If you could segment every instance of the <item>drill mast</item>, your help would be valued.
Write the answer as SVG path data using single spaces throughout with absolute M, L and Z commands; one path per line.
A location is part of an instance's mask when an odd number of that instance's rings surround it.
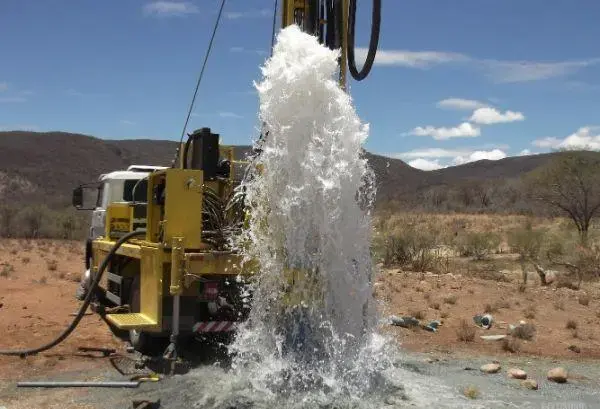
M 356 67 L 354 44 L 356 4 L 357 0 L 284 0 L 282 10 L 282 27 L 284 28 L 292 24 L 298 25 L 304 32 L 317 37 L 320 43 L 332 49 L 340 49 L 339 68 L 339 82 L 342 89 L 346 90 L 347 84 L 347 72 L 348 68 L 353 78 L 359 81 L 367 76 L 373 64 L 379 39 L 381 7 L 381 0 L 373 0 L 373 9 L 371 33 L 369 48 L 364 66 L 359 72 Z

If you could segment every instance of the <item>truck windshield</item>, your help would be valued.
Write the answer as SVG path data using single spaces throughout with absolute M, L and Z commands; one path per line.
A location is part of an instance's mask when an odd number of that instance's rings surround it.
M 131 180 L 126 180 L 124 184 L 123 200 L 129 202 L 134 202 L 133 190 L 135 186 L 135 202 L 147 202 L 147 179 L 140 180 L 136 179 Z

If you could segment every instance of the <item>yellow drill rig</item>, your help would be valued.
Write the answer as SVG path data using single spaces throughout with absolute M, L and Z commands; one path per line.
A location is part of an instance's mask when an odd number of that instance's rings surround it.
M 206 127 L 190 134 L 187 142 L 181 147 L 178 166 L 151 172 L 148 176 L 144 198 L 136 202 L 114 203 L 107 207 L 104 236 L 93 240 L 90 268 L 92 277 L 98 278 L 103 260 L 109 259 L 103 284 L 97 285 L 94 291 L 96 310 L 106 312 L 105 319 L 118 329 L 129 331 L 131 344 L 137 349 L 144 352 L 154 338 L 170 338 L 171 343 L 165 355 L 174 356 L 176 343 L 179 336 L 206 333 L 227 333 L 235 330 L 235 324 L 246 319 L 248 303 L 241 296 L 241 287 L 257 271 L 247 266 L 241 269 L 239 256 L 227 246 L 227 237 L 242 227 L 245 215 L 242 201 L 233 199 L 236 164 L 243 164 L 233 160 L 233 148 L 219 145 L 219 136 Z M 341 49 L 339 82 L 345 90 L 347 68 L 355 79 L 362 80 L 373 65 L 379 34 L 381 0 L 374 0 L 371 38 L 366 63 L 359 73 L 354 62 L 354 26 L 357 0 L 284 0 L 282 6 L 282 28 L 295 23 L 305 32 L 317 36 L 321 43 L 333 49 Z
M 116 329 L 129 331 L 130 341 L 137 350 L 144 351 L 159 344 L 155 339 L 171 340 L 162 355 L 173 360 L 177 355 L 177 341 L 183 336 L 202 334 L 227 334 L 234 330 L 236 325 L 247 317 L 249 304 L 240 289 L 260 269 L 246 263 L 242 269 L 239 255 L 228 246 L 228 238 L 243 229 L 246 216 L 242 196 L 234 195 L 239 166 L 254 166 L 250 163 L 234 160 L 233 148 L 219 145 L 219 136 L 206 127 L 190 133 L 187 142 L 179 147 L 178 160 L 169 168 L 147 169 L 148 174 L 139 180 L 133 188 L 130 201 L 112 202 L 106 207 L 104 232 L 92 240 L 87 252 L 86 263 L 89 268 L 89 282 L 80 310 L 73 321 L 59 337 L 40 347 L 20 350 L 0 351 L 4 355 L 32 355 L 51 348 L 64 340 L 76 327 L 90 305 Z M 339 79 L 340 86 L 346 90 L 347 70 L 355 80 L 364 80 L 374 61 L 379 35 L 381 0 L 374 0 L 371 36 L 366 61 L 361 71 L 357 70 L 354 58 L 354 30 L 357 0 L 283 0 L 281 26 L 285 27 L 295 24 L 303 31 L 317 37 L 320 43 L 330 48 L 341 49 Z M 73 191 L 73 205 L 81 207 L 83 195 L 81 186 Z

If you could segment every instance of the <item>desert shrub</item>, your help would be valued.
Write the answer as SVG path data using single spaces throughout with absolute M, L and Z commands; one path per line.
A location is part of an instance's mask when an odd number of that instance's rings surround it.
M 502 345 L 502 349 L 507 352 L 515 353 L 519 351 L 521 348 L 521 343 L 519 339 L 520 338 L 512 337 L 507 337 L 503 339 Z
M 458 241 L 458 247 L 457 249 L 460 255 L 464 257 L 473 257 L 477 260 L 481 260 L 487 257 L 491 253 L 498 248 L 501 240 L 499 235 L 493 232 L 487 231 L 482 232 L 470 232 L 461 237 Z
M 590 301 L 590 296 L 587 294 L 581 294 L 578 298 L 579 305 L 580 304 L 584 306 L 588 306 Z
M 530 323 L 525 323 L 527 324 L 520 325 L 516 327 L 515 328 L 512 332 L 513 337 L 519 338 L 520 339 L 529 340 L 533 339 L 534 335 L 535 335 L 536 329 L 534 325 Z
M 0 277 L 2 277 L 6 278 L 10 277 L 13 272 L 14 272 L 14 268 L 11 264 L 7 263 L 3 263 L 0 268 Z
M 14 206 L 8 205 L 4 205 L 0 206 L 0 233 L 1 237 L 9 238 L 13 236 L 15 232 L 16 216 L 19 210 Z
M 534 319 L 536 315 L 536 310 L 534 306 L 532 305 L 528 306 L 523 312 L 525 318 L 532 319 Z
M 442 258 L 436 248 L 441 244 L 440 229 L 430 222 L 417 217 L 406 217 L 378 223 L 377 232 L 374 242 L 374 252 L 386 266 L 395 265 L 409 267 L 415 271 L 424 271 L 435 268 Z
M 462 342 L 470 342 L 474 341 L 476 333 L 475 329 L 466 319 L 462 319 L 456 332 L 458 340 Z
M 577 322 L 575 320 L 569 319 L 566 324 L 566 329 L 574 330 L 577 329 Z
M 444 303 L 453 305 L 456 304 L 457 300 L 457 296 L 455 295 L 451 295 L 443 298 Z
M 508 243 L 513 253 L 518 254 L 522 272 L 523 283 L 527 285 L 527 279 L 526 262 L 528 261 L 537 260 L 540 252 L 544 243 L 545 230 L 539 229 L 533 229 L 530 221 L 524 226 L 510 231 L 508 235 Z
M 56 271 L 58 267 L 58 262 L 55 260 L 48 260 L 47 263 L 47 267 L 49 271 Z

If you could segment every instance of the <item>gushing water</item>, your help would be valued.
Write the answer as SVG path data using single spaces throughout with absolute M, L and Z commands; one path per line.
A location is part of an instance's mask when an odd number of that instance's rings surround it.
M 260 101 L 260 119 L 263 124 L 263 138 L 256 144 L 261 153 L 254 161 L 252 170 L 242 185 L 251 219 L 248 228 L 237 243 L 248 260 L 259 261 L 260 272 L 252 289 L 253 297 L 251 315 L 232 346 L 237 367 L 256 372 L 255 381 L 288 393 L 304 388 L 324 387 L 328 390 L 349 388 L 356 392 L 369 387 L 372 373 L 378 372 L 383 361 L 382 342 L 374 333 L 375 318 L 370 247 L 370 230 L 371 208 L 375 196 L 374 175 L 361 152 L 369 130 L 358 118 L 348 94 L 338 86 L 337 77 L 339 52 L 321 46 L 314 37 L 301 32 L 297 26 L 290 26 L 280 32 L 272 56 L 262 68 L 263 80 L 257 85 Z
M 338 85 L 336 75 L 338 53 L 320 45 L 315 38 L 301 32 L 295 25 L 281 30 L 272 56 L 262 68 L 263 78 L 257 86 L 260 98 L 260 115 L 264 136 L 254 146 L 260 153 L 254 160 L 240 188 L 251 218 L 243 234 L 233 241 L 247 261 L 259 263 L 259 272 L 250 290 L 252 297 L 250 315 L 231 346 L 232 368 L 224 372 L 213 368 L 199 368 L 197 376 L 188 379 L 188 387 L 179 388 L 173 396 L 174 402 L 193 400 L 194 408 L 307 408 L 332 409 L 351 408 L 372 409 L 384 406 L 467 407 L 464 400 L 450 398 L 449 388 L 420 373 L 410 370 L 394 345 L 376 332 L 377 316 L 372 290 L 373 269 L 370 252 L 371 210 L 375 195 L 374 175 L 362 154 L 362 147 L 368 135 L 368 127 L 361 123 L 348 96 Z M 404 391 L 407 381 L 411 391 Z

